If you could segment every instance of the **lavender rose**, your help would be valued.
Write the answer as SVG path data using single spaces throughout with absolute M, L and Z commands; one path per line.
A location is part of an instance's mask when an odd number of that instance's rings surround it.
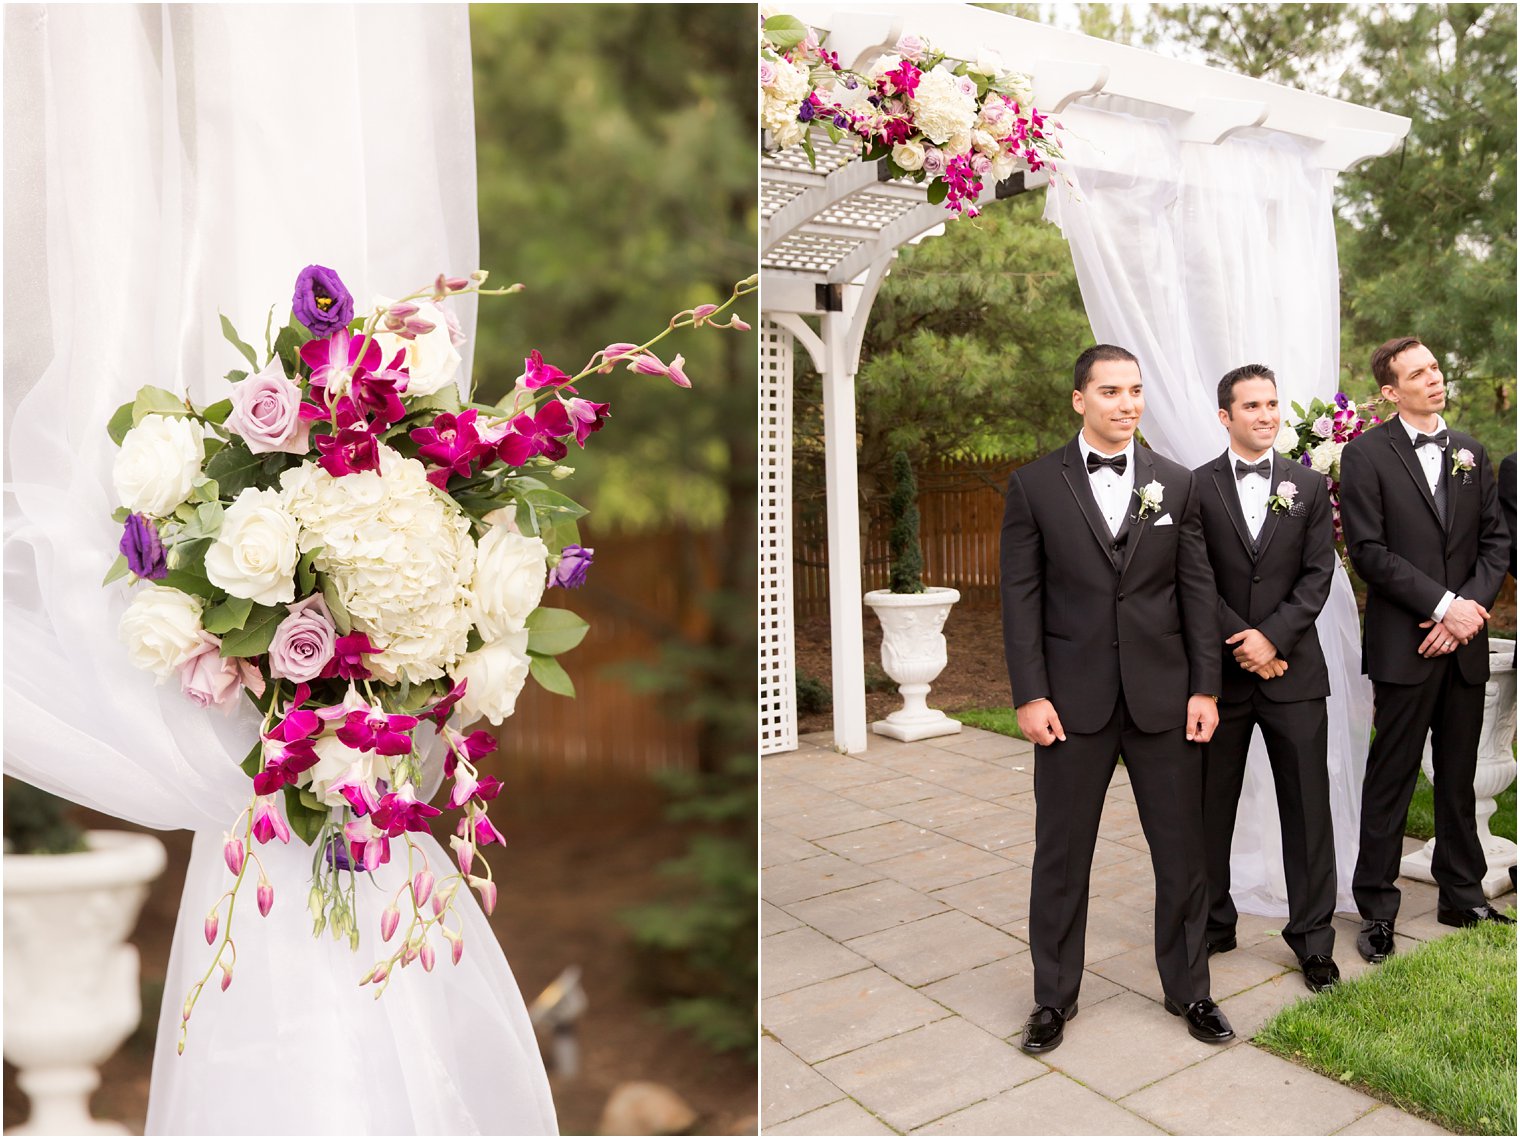
M 289 614 L 277 628 L 269 650 L 269 669 L 271 676 L 280 677 L 299 683 L 308 682 L 319 676 L 333 658 L 335 650 L 336 628 L 323 598 L 319 593 L 288 607 Z
M 318 337 L 326 337 L 346 326 L 353 319 L 353 298 L 334 270 L 318 265 L 309 265 L 301 271 L 298 277 L 292 301 L 292 314 Z
M 547 583 L 549 587 L 577 588 L 584 583 L 593 559 L 594 549 L 582 547 L 578 545 L 570 545 L 563 548 L 560 559 L 551 572 Z
M 301 455 L 309 449 L 310 421 L 301 417 L 302 392 L 298 385 L 286 377 L 280 359 L 276 355 L 260 372 L 232 385 L 232 410 L 226 421 L 226 427 L 243 438 L 250 452 L 257 454 L 280 452 Z
M 130 571 L 140 579 L 159 580 L 167 576 L 168 570 L 165 551 L 156 526 L 150 519 L 138 512 L 128 515 L 118 550 L 126 557 Z

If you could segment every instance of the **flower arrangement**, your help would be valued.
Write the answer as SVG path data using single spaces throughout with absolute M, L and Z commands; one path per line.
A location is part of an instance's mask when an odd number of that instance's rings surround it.
M 1298 491 L 1297 485 L 1290 480 L 1283 480 L 1278 485 L 1275 491 L 1267 500 L 1270 508 L 1276 513 L 1286 513 L 1291 511 L 1295 503 Z
M 1144 486 L 1137 488 L 1133 492 L 1139 500 L 1136 517 L 1136 521 L 1142 521 L 1151 514 L 1160 510 L 1164 496 L 1164 487 L 1158 480 L 1153 480 Z
M 394 951 L 362 976 L 382 994 L 393 971 L 416 961 L 431 972 L 440 938 L 457 964 L 464 948 L 454 901 L 461 884 L 477 891 L 488 914 L 497 892 L 481 848 L 503 840 L 486 813 L 502 785 L 478 766 L 498 745 L 486 730 L 466 734 L 450 721 L 503 723 L 529 678 L 555 694 L 574 695 L 573 683 L 555 657 L 580 643 L 588 625 L 566 609 L 540 606 L 545 588 L 582 585 L 594 555 L 579 543 L 577 520 L 586 510 L 550 484 L 573 473 L 560 462 L 605 425 L 610 404 L 583 398 L 574 385 L 616 367 L 690 387 L 679 354 L 667 363 L 650 349 L 678 328 L 749 328 L 727 309 L 757 286 L 755 276 L 737 284 L 727 302 L 684 311 L 645 344 L 611 343 L 570 376 L 531 351 L 513 391 L 495 406 L 460 398 L 461 330 L 448 302 L 462 295 L 508 295 L 522 288 L 485 289 L 486 272 L 438 280 L 397 300 L 380 298 L 363 314 L 335 271 L 315 264 L 300 272 L 289 322 L 257 353 L 223 316 L 221 329 L 249 366 L 229 373 L 231 396 L 201 409 L 163 388 L 144 387 L 111 417 L 120 553 L 104 580 L 141 582 L 119 624 L 131 660 L 203 707 L 231 708 L 244 693 L 263 714 L 262 728 L 241 766 L 252 782 L 250 800 L 224 837 L 225 862 L 234 881 L 207 913 L 204 932 L 215 956 L 185 1000 L 179 1049 L 201 991 L 217 967 L 226 990 L 237 958 L 231 920 L 240 889 L 257 865 L 256 905 L 267 916 L 275 898 L 255 845 L 297 836 L 316 850 L 309 899 L 315 931 L 359 945 L 358 873 L 372 871 L 404 846 L 409 880 L 378 916 L 382 941 L 392 941 L 406 909 L 407 926 Z M 434 868 L 411 838 L 442 811 L 424 800 L 424 724 L 441 746 L 448 809 L 463 811 L 449 841 L 459 868 Z
M 777 152 L 799 144 L 814 162 L 810 131 L 817 125 L 836 143 L 851 135 L 860 141 L 864 161 L 884 161 L 891 175 L 928 185 L 928 200 L 963 216 L 977 216 L 976 201 L 987 174 L 999 181 L 1011 175 L 1021 160 L 1033 172 L 1062 158 L 1056 124 L 1034 106 L 1031 79 L 1025 74 L 999 71 L 992 63 L 951 60 L 914 34 L 901 37 L 894 52 L 877 58 L 866 75 L 847 70 L 822 44 L 824 37 L 792 16 L 776 14 L 762 23 L 760 50 L 762 122 Z
M 1306 411 L 1296 402 L 1290 405 L 1298 420 L 1294 423 L 1284 419 L 1274 447 L 1277 451 L 1325 476 L 1329 490 L 1335 539 L 1338 544 L 1343 541 L 1339 493 L 1340 479 L 1340 458 L 1346 444 L 1382 420 L 1372 413 L 1377 403 L 1356 404 L 1344 393 L 1337 392 L 1330 404 L 1314 398 Z

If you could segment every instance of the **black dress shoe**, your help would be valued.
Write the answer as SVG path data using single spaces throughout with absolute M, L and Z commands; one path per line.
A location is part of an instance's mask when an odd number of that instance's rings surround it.
M 1321 992 L 1336 985 L 1340 979 L 1340 973 L 1333 959 L 1327 955 L 1312 955 L 1301 960 L 1300 965 L 1306 986 L 1313 992 Z
M 1235 934 L 1231 933 L 1208 939 L 1206 946 L 1208 956 L 1235 950 L 1237 946 L 1237 939 Z
M 1037 1006 L 1025 1024 L 1020 1047 L 1027 1053 L 1042 1053 L 1052 1051 L 1062 1043 L 1065 1023 L 1077 1016 L 1079 1005 L 1075 1002 L 1065 1010 L 1052 1006 Z
M 1394 924 L 1393 920 L 1371 919 L 1363 922 L 1357 944 L 1359 952 L 1369 963 L 1378 964 L 1394 953 Z
M 1164 1001 L 1164 1006 L 1169 1013 L 1186 1018 L 1189 1033 L 1196 1039 L 1206 1043 L 1223 1044 L 1235 1038 L 1235 1034 L 1226 1017 L 1212 999 L 1206 997 L 1187 1006 L 1185 1010 L 1176 1005 L 1168 997 Z
M 1514 920 L 1500 913 L 1490 905 L 1486 904 L 1461 910 L 1453 910 L 1438 906 L 1437 918 L 1438 922 L 1445 925 L 1457 927 L 1469 927 L 1485 921 L 1511 925 L 1515 924 Z

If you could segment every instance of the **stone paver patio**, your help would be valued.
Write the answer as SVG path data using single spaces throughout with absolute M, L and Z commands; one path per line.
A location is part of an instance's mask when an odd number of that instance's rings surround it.
M 1254 1047 L 1248 1040 L 1280 1008 L 1310 996 L 1278 931 L 1283 919 L 1241 915 L 1237 950 L 1211 959 L 1212 990 L 1238 1033 L 1224 1048 L 1197 1043 L 1162 1007 L 1152 948 L 1153 881 L 1147 848 L 1123 767 L 1109 789 L 1094 866 L 1081 1010 L 1060 1048 L 1040 1059 L 1023 1054 L 1017 1040 L 1033 999 L 1027 923 L 1033 839 L 1033 751 L 1025 742 L 970 728 L 957 735 L 908 744 L 873 735 L 866 755 L 847 758 L 832 751 L 827 732 L 803 738 L 800 750 L 762 761 L 762 1133 L 784 1135 L 996 1134 L 1183 1134 L 1402 1135 L 1447 1133 L 1429 1123 Z M 1434 922 L 1436 889 L 1401 879 L 1400 948 L 1448 931 Z M 1345 977 L 1368 969 L 1355 949 L 1356 916 L 1338 915 L 1336 958 Z

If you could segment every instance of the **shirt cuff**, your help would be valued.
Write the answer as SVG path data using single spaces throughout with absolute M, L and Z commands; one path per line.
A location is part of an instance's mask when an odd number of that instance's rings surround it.
M 1444 616 L 1452 602 L 1456 599 L 1456 595 L 1450 591 L 1447 591 L 1433 611 L 1433 617 L 1436 622 L 1442 621 Z

